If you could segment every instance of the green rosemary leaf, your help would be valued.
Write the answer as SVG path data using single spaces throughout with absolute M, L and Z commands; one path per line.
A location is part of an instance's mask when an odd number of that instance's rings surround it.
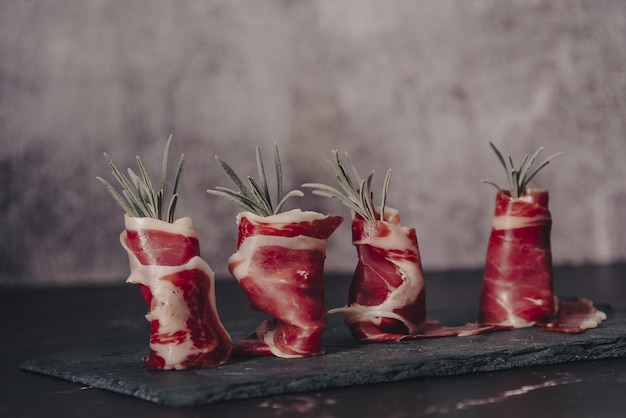
M 207 190 L 208 193 L 215 195 L 222 196 L 222 198 L 224 194 L 227 194 L 233 199 L 241 200 L 246 206 L 250 211 L 256 212 L 258 209 L 256 205 L 257 203 L 252 199 L 245 196 L 239 192 L 232 190 L 228 189 L 224 187 L 217 186 L 214 190 Z
M 528 178 L 528 174 L 530 169 L 541 152 L 543 151 L 544 147 L 540 147 L 531 157 L 528 161 L 525 166 L 523 164 L 520 174 L 520 181 L 525 184 L 528 183 L 527 178 Z
M 376 220 L 375 211 L 375 207 L 373 201 L 372 183 L 374 172 L 375 171 L 371 171 L 366 181 L 366 187 L 365 191 L 364 196 L 366 199 L 368 210 L 370 213 L 374 215 L 373 220 Z
M 178 199 L 178 194 L 174 194 L 171 199 L 170 202 L 167 212 L 168 213 L 167 222 L 172 223 L 174 222 L 174 213 L 177 205 Z
M 498 184 L 493 181 L 485 179 L 481 179 L 482 184 L 483 183 L 492 185 L 497 188 L 499 192 L 501 189 Z
M 132 189 L 136 191 L 137 192 L 139 192 L 139 185 L 141 181 L 137 175 L 136 175 L 132 169 L 128 168 L 127 171 L 127 175 L 132 185 Z
M 173 222 L 175 208 L 179 198 L 178 193 L 182 179 L 184 158 L 182 154 L 179 164 L 173 194 L 166 214 L 162 213 L 167 187 L 167 170 L 172 136 L 170 135 L 166 144 L 163 159 L 161 178 L 162 188 L 156 192 L 145 165 L 138 155 L 136 159 L 139 169 L 139 175 L 128 167 L 126 176 L 119 170 L 108 154 L 104 153 L 105 158 L 112 169 L 112 174 L 123 189 L 120 195 L 108 182 L 101 180 L 100 181 L 126 213 L 135 217 L 149 217 L 161 220 L 164 214 L 167 222 Z
M 337 175 L 337 179 L 339 183 L 347 194 L 352 195 L 358 202 L 359 198 L 359 194 L 350 176 L 345 168 L 343 161 L 341 159 L 337 150 L 333 150 L 333 154 L 335 158 L 333 166 L 335 170 Z M 361 183 L 361 179 L 357 172 L 356 176 L 358 179 L 357 184 Z
M 133 187 L 132 183 L 128 180 L 124 174 L 119 170 L 110 157 L 107 153 L 104 153 L 105 158 L 112 169 L 112 173 L 120 185 L 125 189 L 132 189 Z
M 269 192 L 263 161 L 259 145 L 256 148 L 256 155 L 257 169 L 259 177 L 260 186 L 259 191 L 264 201 L 269 204 L 270 212 L 274 212 L 271 209 L 271 198 Z M 251 179 L 249 176 L 249 181 Z
M 268 216 L 272 214 L 273 210 L 270 203 L 265 198 L 263 192 L 260 187 L 252 177 L 248 177 L 248 180 L 251 186 L 251 191 L 258 205 L 261 209 L 261 216 Z
M 124 190 L 122 194 L 126 200 L 133 209 L 134 213 L 142 213 L 142 211 L 136 208 L 141 207 L 138 194 L 132 182 L 114 165 L 112 161 L 109 162 L 114 168 L 112 172 L 114 176 L 118 181 Z
M 157 211 L 150 208 L 154 208 L 152 201 L 154 198 L 151 192 L 148 187 L 137 174 L 133 173 L 135 172 L 129 168 L 127 171 L 130 179 L 134 185 L 134 189 L 129 189 L 128 191 L 133 197 L 134 202 L 150 217 L 157 217 Z
M 312 193 L 320 196 L 339 199 L 343 204 L 366 220 L 373 221 L 377 219 L 371 188 L 373 180 L 374 170 L 365 179 L 361 178 L 356 167 L 346 153 L 346 158 L 351 168 L 352 174 L 358 179 L 358 183 L 352 180 L 351 176 L 346 167 L 337 150 L 332 150 L 333 159 L 330 162 L 331 166 L 335 172 L 337 180 L 343 191 L 327 185 L 318 183 L 306 183 L 301 186 L 313 189 Z M 383 185 L 383 190 L 381 198 L 381 209 L 380 219 L 384 221 L 384 210 L 387 200 L 387 194 L 392 170 L 388 170 Z
M 380 221 L 384 220 L 384 216 L 387 198 L 387 194 L 390 182 L 392 171 L 391 169 L 388 169 L 387 173 L 384 180 L 383 185 L 381 200 L 380 211 Z
M 489 144 L 504 168 L 507 176 L 507 180 L 511 197 L 518 198 L 524 194 L 527 186 L 540 170 L 544 167 L 553 159 L 564 154 L 562 152 L 554 154 L 545 159 L 541 164 L 533 168 L 533 165 L 545 147 L 540 147 L 530 158 L 526 154 L 523 159 L 518 169 L 515 166 L 512 157 L 508 154 L 508 165 L 501 153 L 493 143 L 489 141 Z M 502 190 L 494 181 L 482 179 L 481 182 L 495 186 L 498 190 Z
M 512 169 L 511 172 L 510 176 L 511 182 L 511 193 L 512 197 L 517 198 L 520 196 L 519 183 L 519 177 L 518 172 L 514 169 Z
M 370 209 L 366 206 L 362 206 L 363 198 L 360 191 L 364 188 L 362 187 L 356 187 L 353 185 L 361 185 L 364 180 L 360 174 L 352 160 L 346 151 L 345 156 L 356 179 L 353 181 L 348 173 L 348 170 L 344 166 L 343 161 L 339 160 L 339 172 L 338 179 L 351 200 L 358 204 L 362 207 L 365 214 L 364 218 L 369 220 Z M 375 219 L 374 213 L 372 208 L 371 217 Z M 372 196 L 369 192 L 364 196 Z M 373 204 L 368 206 L 373 207 Z M 369 201 L 371 202 L 371 197 Z
M 142 179 L 142 180 L 148 188 L 150 192 L 154 194 L 154 189 L 150 178 L 147 172 L 147 170 L 143 162 L 139 156 L 136 156 L 136 161 L 138 165 Z
M 153 197 L 148 190 L 146 185 L 142 183 L 138 183 L 137 192 L 138 196 L 137 203 L 143 208 L 144 212 L 148 214 L 149 217 L 156 218 L 158 213 L 157 208 L 152 203 Z
M 373 170 L 366 179 L 362 179 L 360 184 L 359 195 L 361 204 L 365 210 L 364 211 L 367 215 L 366 219 L 372 221 L 376 219 L 375 212 L 371 199 L 371 185 L 373 174 Z
M 514 165 L 511 155 L 508 155 L 508 159 L 510 167 L 509 178 L 509 187 L 511 191 L 515 196 L 513 197 L 517 197 L 518 184 L 519 184 L 515 178 L 514 177 L 517 172 Z
M 331 187 L 322 184 L 312 183 L 307 183 L 302 185 L 302 187 L 311 187 L 315 189 L 312 192 L 313 194 L 329 198 L 336 198 L 342 202 L 346 206 L 350 209 L 357 213 L 365 219 L 368 215 L 364 212 L 362 207 L 359 206 L 359 204 L 349 199 L 336 189 L 335 189 L 334 193 L 324 188 Z
M 503 156 L 493 142 L 489 141 L 489 144 L 492 149 L 496 155 L 505 171 L 506 174 L 508 179 L 509 174 L 507 165 Z
M 184 169 L 185 158 L 184 154 L 182 154 L 179 160 L 179 162 L 176 174 L 173 192 L 173 195 L 178 195 L 179 193 L 180 186 L 182 182 L 182 178 Z
M 139 217 L 144 217 L 148 216 L 144 209 L 141 205 L 136 202 L 136 200 L 131 194 L 128 190 L 122 190 L 122 194 L 126 199 L 133 210 L 132 209 L 132 213 L 136 214 Z
M 242 194 L 249 198 L 252 198 L 251 193 L 244 184 L 227 162 L 220 157 L 219 156 L 215 156 L 218 163 L 222 169 L 228 176 L 231 180 L 240 190 Z
M 136 187 L 132 182 L 125 177 L 123 177 L 124 180 L 128 185 L 122 192 L 126 199 L 133 208 L 135 208 L 136 212 L 141 214 L 145 213 L 140 194 Z
M 529 161 L 528 165 L 529 169 L 534 163 L 540 154 L 544 149 L 544 148 L 542 145 L 541 147 L 537 149 L 537 150 L 532 156 Z M 558 153 L 561 154 L 563 153 Z
M 523 172 L 526 167 L 525 167 L 528 161 L 528 156 L 526 153 L 523 158 L 521 162 L 519 167 L 520 167 L 518 171 L 521 174 Z
M 135 195 L 139 198 L 138 201 L 143 204 L 144 195 L 148 193 L 145 187 L 142 188 L 143 183 L 142 182 L 138 175 L 134 173 L 133 169 L 127 168 L 128 177 L 133 185 L 133 191 Z
M 228 163 L 218 156 L 215 157 L 219 165 L 226 174 L 240 190 L 240 192 L 235 192 L 228 189 L 217 187 L 213 190 L 206 190 L 211 194 L 225 198 L 236 205 L 245 209 L 253 212 L 260 216 L 268 216 L 279 213 L 286 200 L 291 197 L 304 195 L 298 190 L 294 190 L 283 196 L 283 190 L 282 167 L 278 150 L 278 146 L 274 143 L 274 161 L 276 169 L 277 205 L 274 209 L 272 202 L 260 148 L 257 145 L 256 152 L 256 159 L 259 178 L 258 182 L 251 176 L 247 177 L 250 187 L 249 189 Z
M 162 219 L 163 214 L 162 211 L 164 199 L 163 195 L 163 191 L 162 189 L 155 193 L 155 195 L 157 212 L 157 219 Z
M 162 185 L 161 188 L 163 196 L 167 196 L 168 183 L 167 176 L 169 161 L 169 156 L 171 144 L 172 137 L 171 133 L 166 143 L 162 161 L 161 182 Z M 162 211 L 162 208 L 159 209 Z
M 258 213 L 258 208 L 253 204 L 249 203 L 246 197 L 238 193 L 231 190 L 226 189 L 222 190 L 212 190 L 210 189 L 206 191 L 210 194 L 221 197 L 238 206 L 243 209 L 254 213 Z
M 274 158 L 276 179 L 276 183 L 277 189 L 276 194 L 277 198 L 276 201 L 279 202 L 283 201 L 284 197 L 283 195 L 284 193 L 283 177 L 282 170 L 282 166 L 279 153 L 278 146 L 275 142 L 274 145 Z
M 511 156 L 512 155 L 507 155 L 510 166 L 511 171 L 516 171 L 513 160 Z
M 150 178 L 147 172 L 147 170 L 144 164 L 139 156 L 136 156 L 136 160 L 142 177 L 143 182 L 146 186 L 148 190 L 148 196 L 150 204 L 154 211 L 155 216 L 159 217 L 160 210 L 156 199 L 156 195 Z
M 536 168 L 534 170 L 527 178 L 522 186 L 525 187 L 540 170 L 544 167 L 549 164 L 551 160 L 565 154 L 562 152 L 551 155 L 547 158 Z
M 289 198 L 294 197 L 300 197 L 305 196 L 303 192 L 299 190 L 292 190 L 284 196 L 283 197 L 277 204 L 275 209 L 274 210 L 273 214 L 275 215 L 279 213 L 283 206 Z
M 357 169 L 352 160 L 349 156 L 348 153 L 345 153 L 347 159 L 351 167 L 353 173 L 355 177 L 357 183 L 360 184 L 362 180 L 362 179 Z
M 367 190 L 366 189 L 366 180 L 362 179 L 360 184 L 359 191 L 359 199 L 358 206 L 364 209 L 362 211 L 366 220 L 372 220 L 372 214 L 369 207 L 366 195 Z
M 338 182 L 344 191 L 347 198 L 357 204 L 360 204 L 361 200 L 359 191 L 359 187 L 354 187 L 350 179 L 345 177 L 344 178 L 341 174 L 336 176 Z
M 325 184 L 317 183 L 305 183 L 300 186 L 302 187 L 309 188 L 313 188 L 313 194 L 320 194 L 316 191 L 322 191 L 327 194 L 340 198 L 345 198 L 341 192 L 337 189 L 331 186 Z M 345 199 L 349 201 L 351 200 Z
M 125 212 L 130 214 L 134 214 L 134 210 L 128 203 L 125 198 L 120 195 L 109 182 L 104 179 L 98 176 L 97 179 L 105 188 L 111 195 L 118 204 Z

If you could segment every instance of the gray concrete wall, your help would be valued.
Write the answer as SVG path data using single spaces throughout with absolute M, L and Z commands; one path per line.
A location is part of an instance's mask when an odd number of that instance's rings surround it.
M 388 203 L 401 211 L 405 224 L 416 227 L 425 269 L 451 269 L 483 266 L 495 190 L 479 181 L 485 177 L 504 182 L 502 170 L 486 142 L 492 140 L 517 160 L 545 144 L 545 155 L 559 151 L 567 152 L 539 175 L 533 185 L 550 188 L 554 221 L 553 250 L 556 263 L 604 263 L 626 259 L 625 216 L 626 194 L 626 6 L 622 0 L 580 1 L 333 1 L 247 1 L 75 0 L 25 1 L 7 0 L 0 2 L 0 182 L 0 283 L 86 283 L 121 282 L 128 273 L 127 259 L 118 242 L 123 214 L 94 178 L 110 175 L 101 153 L 108 152 L 121 167 L 133 167 L 138 153 L 157 175 L 166 136 L 174 134 L 174 154 L 186 153 L 188 159 L 178 216 L 191 216 L 199 232 L 204 256 L 221 278 L 227 278 L 226 261 L 235 247 L 235 207 L 204 192 L 217 185 L 229 185 L 213 158 L 219 153 L 243 175 L 255 175 L 254 146 L 260 145 L 269 161 L 274 141 L 281 147 L 287 187 L 294 188 L 307 181 L 335 182 L 325 161 L 333 148 L 349 152 L 364 173 L 374 168 L 377 191 L 387 168 L 394 171 Z M 328 270 L 351 271 L 356 262 L 347 223 L 329 241 Z M 308 196 L 293 203 L 302 207 L 349 216 L 346 208 L 331 200 Z

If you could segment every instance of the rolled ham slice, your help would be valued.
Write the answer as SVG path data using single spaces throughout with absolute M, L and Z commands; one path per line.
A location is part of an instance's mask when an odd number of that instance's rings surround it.
M 125 231 L 120 235 L 121 244 L 127 251 L 131 272 L 127 282 L 139 285 L 149 310 L 146 316 L 151 325 L 150 344 L 150 355 L 145 358 L 149 368 L 155 370 L 207 368 L 223 364 L 229 357 L 232 346 L 230 337 L 219 319 L 215 304 L 214 273 L 208 264 L 201 258 L 198 238 L 190 218 L 185 217 L 170 223 L 151 218 L 139 218 L 125 215 Z
M 491 326 L 479 326 L 475 324 L 468 324 L 456 327 L 447 327 L 436 321 L 427 321 L 425 284 L 417 238 L 415 229 L 402 226 L 399 213 L 396 209 L 386 207 L 384 220 L 368 221 L 357 214 L 353 214 L 352 229 L 352 239 L 357 251 L 358 261 L 350 287 L 347 306 L 330 310 L 330 313 L 344 312 L 345 316 L 344 320 L 354 338 L 362 342 L 395 342 L 403 340 L 449 336 L 474 335 L 494 328 Z
M 355 339 L 362 341 L 394 341 L 412 334 L 416 334 L 424 327 L 426 320 L 425 287 L 415 229 L 402 226 L 398 210 L 387 208 L 384 221 L 367 221 L 357 214 L 353 214 L 352 227 L 352 239 L 357 251 L 358 261 L 349 291 L 348 306 L 331 310 L 330 313 L 345 312 L 345 322 Z
M 515 328 L 527 327 L 537 325 L 548 331 L 572 333 L 596 326 L 606 318 L 605 314 L 595 309 L 590 301 L 582 299 L 560 303 L 553 291 L 552 257 L 550 237 L 552 221 L 551 213 L 548 208 L 549 196 L 548 191 L 541 189 L 527 189 L 521 197 L 513 199 L 508 191 L 500 190 L 497 194 L 492 228 L 487 251 L 483 283 L 480 298 L 479 321 L 483 323 Z
M 285 358 L 296 358 L 316 355 L 325 353 L 321 341 L 326 322 L 323 275 L 327 240 L 344 219 L 338 216 L 328 216 L 316 212 L 295 210 L 264 217 L 248 212 L 239 213 L 237 217 L 238 231 L 237 251 L 229 258 L 229 270 L 238 281 L 246 296 L 251 308 L 268 314 L 271 318 L 264 321 L 248 336 L 234 343 L 232 355 L 249 356 L 275 356 Z

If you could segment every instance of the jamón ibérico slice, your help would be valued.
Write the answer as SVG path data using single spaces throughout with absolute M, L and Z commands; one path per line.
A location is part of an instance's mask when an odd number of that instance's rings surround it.
M 358 261 L 350 287 L 347 306 L 330 310 L 330 313 L 344 312 L 345 322 L 354 338 L 362 342 L 396 342 L 402 340 L 465 335 L 473 335 L 495 329 L 493 326 L 472 324 L 455 327 L 448 327 L 436 321 L 427 321 L 425 284 L 415 228 L 402 227 L 398 210 L 386 207 L 384 220 L 368 221 L 357 214 L 353 214 L 352 227 L 352 239 L 357 251 Z
M 601 322 L 607 318 L 605 313 L 596 309 L 591 301 L 585 298 L 578 298 L 578 299 L 566 301 L 561 301 L 556 315 L 548 320 L 544 321 L 538 321 L 536 325 L 545 331 L 568 333 L 582 333 L 585 329 L 597 327 Z
M 228 359 L 232 346 L 230 337 L 219 319 L 215 303 L 214 274 L 210 267 L 200 256 L 198 238 L 190 218 L 182 218 L 170 223 L 150 218 L 138 218 L 125 215 L 125 231 L 120 235 L 121 244 L 127 251 L 131 272 L 127 282 L 139 285 L 149 310 L 146 316 L 151 325 L 150 354 L 146 359 L 149 368 L 156 370 L 206 368 L 221 365 Z
M 548 191 L 541 189 L 527 189 L 520 198 L 512 198 L 508 191 L 501 190 L 497 193 L 493 223 L 488 245 L 483 283 L 480 299 L 479 318 L 480 323 L 516 328 L 538 325 L 543 329 L 558 332 L 580 332 L 586 328 L 595 327 L 607 316 L 603 313 L 596 310 L 590 302 L 560 302 L 553 292 L 552 254 L 550 238 L 552 219 L 548 206 L 549 200 Z M 588 320 L 580 320 L 585 315 Z M 572 322 L 579 324 L 572 327 Z
M 229 258 L 229 271 L 238 281 L 245 294 L 251 308 L 269 314 L 272 318 L 264 321 L 248 336 L 235 342 L 233 346 L 233 355 L 250 356 L 274 356 L 286 358 L 295 358 L 322 354 L 324 350 L 321 343 L 322 335 L 326 325 L 326 314 L 323 277 L 327 240 L 344 219 L 338 216 L 328 216 L 315 212 L 295 210 L 264 217 L 248 212 L 243 212 L 237 215 L 238 233 L 237 251 Z

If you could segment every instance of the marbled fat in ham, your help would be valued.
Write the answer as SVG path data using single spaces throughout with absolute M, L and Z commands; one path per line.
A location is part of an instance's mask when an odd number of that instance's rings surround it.
M 242 288 L 252 309 L 267 313 L 271 318 L 264 321 L 248 336 L 234 343 L 232 355 L 249 356 L 274 356 L 286 358 L 297 358 L 325 353 L 321 341 L 326 324 L 326 315 L 323 274 L 327 240 L 344 219 L 338 216 L 327 216 L 315 212 L 295 210 L 264 217 L 248 212 L 243 212 L 237 215 L 238 233 L 237 251 L 229 258 L 229 269 Z
M 347 306 L 330 310 L 330 313 L 344 312 L 345 321 L 355 339 L 362 342 L 395 342 L 403 340 L 451 336 L 474 335 L 494 329 L 494 327 L 470 324 L 454 327 L 448 327 L 436 321 L 427 320 L 425 283 L 416 233 L 415 229 L 402 226 L 398 210 L 386 207 L 384 220 L 368 221 L 357 214 L 353 214 L 352 229 L 352 239 L 357 251 L 358 261 L 350 286 Z
M 131 272 L 127 282 L 139 285 L 149 310 L 146 316 L 151 325 L 150 344 L 150 355 L 146 358 L 149 368 L 156 370 L 206 368 L 221 365 L 228 359 L 232 346 L 230 337 L 219 319 L 215 304 L 214 273 L 208 264 L 201 258 L 198 238 L 190 218 L 182 218 L 170 223 L 150 218 L 138 218 L 125 215 L 125 231 L 120 235 L 121 244 L 127 251 Z
M 521 197 L 513 199 L 508 191 L 498 191 L 492 228 L 487 251 L 484 276 L 480 299 L 479 322 L 515 328 L 532 326 L 537 324 L 546 330 L 562 332 L 580 332 L 586 328 L 594 327 L 606 317 L 602 312 L 596 310 L 590 302 L 583 300 L 559 303 L 553 292 L 552 258 L 550 237 L 552 221 L 551 213 L 548 208 L 549 198 L 548 191 L 541 189 L 527 189 Z
M 556 315 L 546 320 L 538 321 L 536 325 L 545 331 L 567 333 L 573 334 L 580 333 L 589 328 L 594 328 L 607 318 L 605 313 L 596 309 L 591 301 L 585 298 L 578 298 L 573 300 L 561 301 Z
M 385 220 L 369 221 L 354 213 L 352 223 L 352 239 L 358 253 L 358 261 L 349 291 L 348 306 L 331 310 L 331 313 L 344 312 L 346 323 L 355 339 L 362 341 L 395 341 L 411 334 L 416 334 L 424 327 L 426 320 L 425 287 L 420 256 L 415 229 L 402 226 L 398 211 L 388 207 L 385 213 Z

